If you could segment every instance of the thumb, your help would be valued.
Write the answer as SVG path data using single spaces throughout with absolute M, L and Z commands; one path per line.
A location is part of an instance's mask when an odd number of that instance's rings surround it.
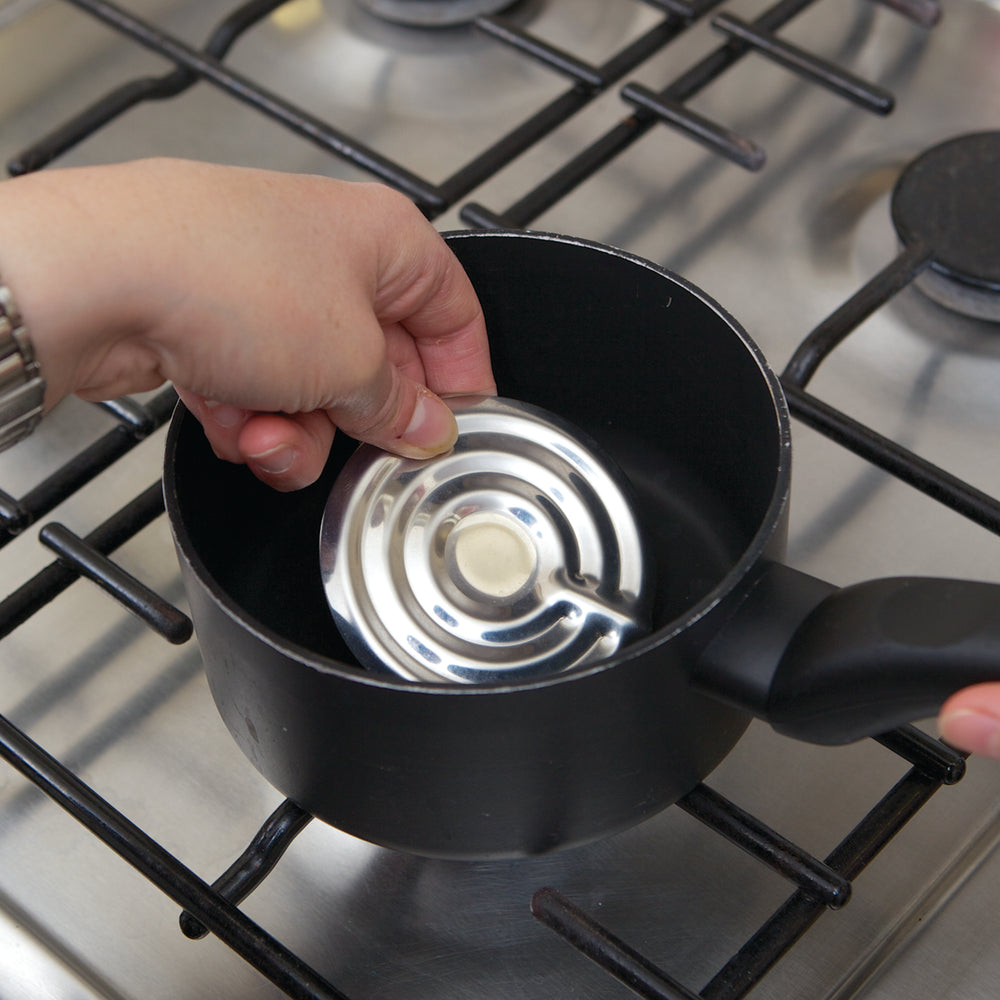
M 945 702 L 939 716 L 939 727 L 942 738 L 962 750 L 994 758 L 1000 757 L 1000 682 L 987 682 L 968 687 L 952 696 Z
M 454 414 L 444 401 L 425 386 L 402 373 L 395 365 L 387 362 L 367 389 L 360 391 L 344 402 L 326 411 L 333 424 L 345 433 L 359 440 L 408 458 L 425 459 L 448 451 L 456 442 L 458 431 Z

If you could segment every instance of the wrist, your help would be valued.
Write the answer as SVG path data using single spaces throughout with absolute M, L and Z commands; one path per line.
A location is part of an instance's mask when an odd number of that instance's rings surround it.
M 143 266 L 132 236 L 136 219 L 141 217 L 129 200 L 127 187 L 111 172 L 80 168 L 38 173 L 0 182 L 0 282 L 7 286 L 22 318 L 21 324 L 30 334 L 30 347 L 45 384 L 45 410 L 51 409 L 62 397 L 80 391 L 93 382 L 94 368 L 123 337 L 142 325 L 140 284 L 132 275 Z

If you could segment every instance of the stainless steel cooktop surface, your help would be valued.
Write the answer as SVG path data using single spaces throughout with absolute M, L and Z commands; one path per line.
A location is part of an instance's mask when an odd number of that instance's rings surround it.
M 805 335 L 897 254 L 887 201 L 898 172 L 919 152 L 956 134 L 1000 128 L 1000 4 L 952 0 L 930 30 L 871 0 L 818 0 L 780 34 L 895 94 L 897 107 L 886 118 L 870 114 L 758 57 L 746 57 L 693 99 L 690 107 L 761 143 L 768 156 L 762 171 L 750 172 L 659 126 L 531 223 L 531 227 L 607 242 L 650 258 L 702 287 L 740 321 L 779 371 Z M 628 832 L 592 845 L 530 860 L 462 863 L 413 858 L 363 843 L 314 821 L 242 909 L 353 1000 L 629 997 L 635 995 L 533 918 L 528 905 L 536 889 L 554 886 L 669 974 L 698 991 L 791 892 L 790 884 L 676 807 Z M 236 858 L 281 797 L 259 777 L 223 729 L 204 680 L 196 641 L 170 647 L 89 583 L 79 581 L 0 643 L 1 711 L 209 882 Z M 383 22 L 349 0 L 293 0 L 239 39 L 225 63 L 433 181 L 441 180 L 571 85 L 471 27 L 416 29 Z M 190 942 L 178 931 L 175 905 L 6 765 L 0 769 L 0 996 L 7 998 L 272 998 L 283 994 L 215 939 Z M 972 759 L 965 779 L 938 792 L 857 879 L 849 905 L 824 915 L 751 994 L 757 1000 L 994 996 L 1000 974 L 1000 913 L 997 908 L 1000 765 Z M 878 311 L 825 362 L 810 387 L 817 396 L 995 497 L 1000 495 L 1000 324 L 953 315 L 910 287 Z M 839 585 L 883 575 L 950 575 L 1000 582 L 1000 539 L 795 421 L 790 563 Z M 6 159 L 126 78 L 165 71 L 167 64 L 65 2 L 0 2 L 0 153 Z M 872 740 L 834 750 L 797 744 L 756 723 L 706 783 L 820 858 L 830 851 L 908 769 L 901 759 Z M 176 98 L 131 109 L 49 167 L 165 154 L 362 179 L 360 172 L 203 82 Z M 632 112 L 616 84 L 434 221 L 443 230 L 466 227 L 459 210 L 469 200 L 500 212 Z M 527 0 L 506 13 L 519 25 L 598 64 L 665 16 L 634 0 Z M 0 489 L 17 497 L 114 424 L 105 412 L 71 399 L 24 446 L 0 456 Z M 162 430 L 46 517 L 84 534 L 160 476 Z M 116 554 L 123 566 L 183 608 L 185 604 L 167 523 L 161 516 Z M 624 77 L 656 91 L 721 44 L 705 18 Z M 201 45 L 231 3 L 125 3 L 191 45 Z M 53 560 L 34 526 L 3 550 L 5 594 Z M 766 4 L 731 0 L 720 8 L 751 21 Z

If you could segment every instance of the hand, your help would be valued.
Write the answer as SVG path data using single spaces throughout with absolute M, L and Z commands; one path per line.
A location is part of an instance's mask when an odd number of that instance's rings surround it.
M 971 686 L 950 697 L 942 707 L 939 717 L 939 730 L 942 737 L 949 743 L 962 750 L 994 758 L 1000 758 L 1000 682 L 991 682 Z
M 71 392 L 91 401 L 151 389 L 169 379 L 203 426 L 217 455 L 247 465 L 264 481 L 286 491 L 314 482 L 325 461 L 336 429 L 409 457 L 428 457 L 452 447 L 456 432 L 454 419 L 440 395 L 495 393 L 482 312 L 470 283 L 446 244 L 408 199 L 380 185 L 171 160 L 150 160 L 111 166 L 48 171 L 0 183 L 0 273 L 20 306 L 48 386 L 46 408 Z

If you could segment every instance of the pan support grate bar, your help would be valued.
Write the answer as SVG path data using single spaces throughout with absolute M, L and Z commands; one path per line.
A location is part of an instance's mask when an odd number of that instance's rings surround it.
M 670 16 L 653 26 L 601 65 L 592 68 L 601 86 L 577 83 L 456 171 L 439 186 L 443 206 L 450 208 L 532 146 L 548 135 L 582 109 L 595 97 L 663 48 L 686 30 L 686 24 Z M 706 0 L 711 7 L 717 5 L 722 0 Z M 545 43 L 535 40 L 533 44 L 545 48 Z M 483 27 L 482 21 L 476 21 L 478 27 Z
M 173 605 L 138 580 L 88 542 L 84 540 L 59 523 L 51 523 L 42 528 L 39 537 L 42 543 L 57 553 L 62 564 L 79 576 L 85 577 L 95 583 L 153 630 L 173 644 L 182 644 L 192 637 L 193 631 L 192 621 Z
M 16 498 L 5 491 L 0 490 L 0 522 L 3 526 L 7 542 L 31 522 L 31 515 L 25 506 Z
M 705 1000 L 741 1000 L 823 913 L 821 905 L 800 891 L 792 895 L 703 990 L 700 995 Z M 940 787 L 941 782 L 924 774 L 920 768 L 912 768 L 880 801 L 826 859 L 827 864 L 853 882 L 881 850 L 906 824 Z
M 783 383 L 804 389 L 826 357 L 870 316 L 917 277 L 933 260 L 933 251 L 922 243 L 914 242 L 889 263 L 843 304 L 809 333 L 793 354 L 781 375 Z
M 474 201 L 463 205 L 459 216 L 468 224 L 484 229 L 525 228 L 661 122 L 667 122 L 716 152 L 751 170 L 762 166 L 765 152 L 751 140 L 737 135 L 723 125 L 707 120 L 684 108 L 685 103 L 709 85 L 752 50 L 747 40 L 730 39 L 658 92 L 633 81 L 624 85 L 620 96 L 637 107 L 634 114 L 616 124 L 505 210 L 497 211 Z M 779 0 L 746 27 L 772 58 L 781 58 L 798 71 L 875 109 L 893 101 L 891 95 L 818 58 L 777 40 L 773 34 L 817 0 Z M 702 4 L 697 13 L 706 13 L 710 5 Z M 736 21 L 721 21 L 736 30 Z
M 622 89 L 621 96 L 627 102 L 652 112 L 663 122 L 672 126 L 712 151 L 751 171 L 759 170 L 765 165 L 766 155 L 764 149 L 752 140 L 746 138 L 688 108 L 683 104 L 660 95 L 640 84 L 631 82 Z
M 502 17 L 480 17 L 475 22 L 477 28 L 484 33 L 560 73 L 575 82 L 596 91 L 603 88 L 607 82 L 599 68 L 583 61 L 567 51 L 552 46 L 531 33 L 524 31 Z
M 200 79 L 189 67 L 179 67 L 160 77 L 145 77 L 130 81 L 115 89 L 16 156 L 8 164 L 8 171 L 16 176 L 40 169 L 139 103 L 150 100 L 164 100 L 178 95 Z M 287 0 L 251 0 L 239 7 L 213 31 L 205 47 L 205 53 L 221 60 L 244 32 Z
M 174 62 L 176 69 L 162 77 L 140 79 L 123 85 L 11 161 L 8 168 L 15 174 L 37 169 L 140 101 L 171 96 L 204 79 L 309 141 L 407 194 L 429 218 L 437 217 L 589 103 L 591 99 L 682 33 L 691 22 L 709 13 L 721 0 L 652 3 L 668 12 L 667 18 L 599 67 L 591 65 L 498 17 L 483 17 L 474 22 L 481 31 L 573 80 L 573 86 L 440 184 L 434 184 L 222 64 L 221 60 L 238 37 L 278 5 L 280 0 L 249 0 L 220 24 L 200 52 L 107 0 L 65 0 L 141 45 Z M 638 107 L 639 113 L 615 127 L 505 212 L 497 213 L 473 202 L 462 208 L 462 220 L 481 228 L 523 228 L 643 135 L 658 121 L 665 121 L 716 152 L 749 169 L 759 169 L 764 163 L 764 151 L 753 142 L 684 108 L 684 103 L 752 48 L 882 114 L 891 107 L 891 95 L 814 56 L 777 39 L 773 33 L 816 0 L 780 0 L 751 25 L 721 13 L 712 22 L 732 37 L 729 42 L 657 94 L 634 82 L 625 86 L 622 97 Z M 906 13 L 913 15 L 912 4 L 904 3 Z
M 271 815 L 239 858 L 212 885 L 212 889 L 225 899 L 237 905 L 253 891 L 271 871 L 297 836 L 314 817 L 290 800 L 285 800 Z M 179 917 L 180 927 L 185 936 L 193 940 L 201 939 L 209 933 L 208 928 L 191 913 L 185 910 Z
M 555 889 L 547 887 L 536 891 L 531 902 L 532 914 L 584 955 L 608 971 L 638 995 L 649 1000 L 698 1000 L 698 996 L 658 968 L 634 949 L 601 925 Z
M 1000 534 L 1000 501 L 925 459 L 807 392 L 805 388 L 826 358 L 871 315 L 909 285 L 933 261 L 933 249 L 914 241 L 841 306 L 809 333 L 793 354 L 780 378 L 792 415 L 831 440 L 993 533 Z
M 925 459 L 792 384 L 783 384 L 791 414 L 824 436 L 993 533 L 1000 535 L 1000 501 Z
M 874 738 L 881 744 L 917 768 L 925 775 L 939 781 L 944 785 L 953 785 L 964 777 L 967 755 L 930 736 L 915 726 L 908 724 Z
M 647 1000 L 742 1000 L 828 908 L 823 901 L 801 888 L 789 897 L 700 992 L 687 988 L 651 963 L 553 888 L 538 891 L 532 902 L 532 913 L 571 945 Z M 918 766 L 910 769 L 826 858 L 824 864 L 849 884 L 853 881 L 943 784 Z M 910 734 L 904 734 L 898 738 L 905 742 Z
M 830 62 L 780 39 L 772 32 L 762 29 L 728 13 L 721 13 L 712 18 L 712 26 L 734 40 L 745 45 L 779 65 L 875 114 L 886 115 L 892 111 L 895 104 L 894 96 L 883 88 L 865 81 Z
M 18 500 L 0 493 L 0 548 L 9 543 L 15 536 L 49 512 L 109 467 L 167 421 L 172 413 L 177 400 L 175 391 L 170 387 L 141 406 L 133 401 L 119 402 L 118 424 Z
M 79 578 L 82 569 L 57 561 L 43 569 L 0 602 L 0 638 L 5 637 L 53 600 Z M 164 511 L 164 504 L 161 484 L 156 482 L 105 521 L 82 540 L 88 552 L 88 559 L 111 552 L 133 537 Z M 169 627 L 183 631 L 191 625 L 184 615 L 182 621 Z M 157 597 L 156 602 L 166 604 L 163 599 Z
M 795 884 L 812 898 L 819 899 L 827 908 L 838 909 L 850 900 L 851 884 L 835 871 L 768 827 L 755 817 L 703 784 L 699 784 L 677 803 L 683 810 L 724 836 L 728 840 Z
M 784 384 L 785 393 L 792 416 L 862 458 L 965 517 L 996 535 L 1000 535 L 1000 501 L 875 431 L 792 384 Z
M 4 717 L 0 715 L 0 756 L 127 862 L 290 997 L 294 1000 L 349 1000 L 343 994 L 208 885 L 91 788 Z
M 116 419 L 123 425 L 129 427 L 140 440 L 154 432 L 160 426 L 149 409 L 132 398 L 127 396 L 111 400 L 97 401 L 95 405 L 109 414 Z
M 147 49 L 164 56 L 174 63 L 216 86 L 238 100 L 254 107 L 320 148 L 349 160 L 376 177 L 396 186 L 423 208 L 439 209 L 437 194 L 433 185 L 275 93 L 254 82 L 242 74 L 227 68 L 217 59 L 162 31 L 109 0 L 66 0 Z
M 434 184 L 248 78 L 225 67 L 221 60 L 236 39 L 280 3 L 276 0 L 253 0 L 243 5 L 217 28 L 203 51 L 196 50 L 108 0 L 65 0 L 137 43 L 175 63 L 176 69 L 162 77 L 141 79 L 126 83 L 14 158 L 7 169 L 16 174 L 38 169 L 141 101 L 171 97 L 203 79 L 326 151 L 337 156 L 408 195 L 429 218 L 437 217 L 583 108 L 598 94 L 662 48 L 686 29 L 686 21 L 670 15 L 598 66 L 592 66 L 497 18 L 480 18 L 475 23 L 480 30 L 573 80 L 573 86 L 439 184 Z M 696 7 L 688 5 L 699 16 L 722 0 L 702 0 Z

